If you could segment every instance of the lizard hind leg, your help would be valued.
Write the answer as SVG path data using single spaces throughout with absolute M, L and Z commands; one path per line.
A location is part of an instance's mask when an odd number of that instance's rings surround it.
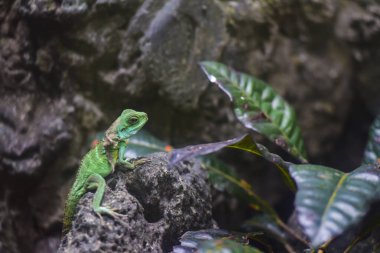
M 125 215 L 117 213 L 114 209 L 101 206 L 101 204 L 104 194 L 106 186 L 106 184 L 105 180 L 101 175 L 97 174 L 94 174 L 89 177 L 87 181 L 87 185 L 86 189 L 89 190 L 96 190 L 94 197 L 92 206 L 94 211 L 101 219 L 103 221 L 102 217 L 101 216 L 102 214 L 106 214 L 110 216 L 115 219 L 119 220 L 122 224 L 126 224 L 124 222 L 120 220 L 120 217 L 125 216 Z

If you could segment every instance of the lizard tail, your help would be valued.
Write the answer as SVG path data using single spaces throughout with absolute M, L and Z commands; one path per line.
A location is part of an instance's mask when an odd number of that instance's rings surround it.
M 63 225 L 63 229 L 62 231 L 63 235 L 67 234 L 70 231 L 73 219 L 75 214 L 75 210 L 78 203 L 83 194 L 82 191 L 75 189 L 77 187 L 73 187 L 73 188 L 69 193 L 65 204 L 64 213 Z

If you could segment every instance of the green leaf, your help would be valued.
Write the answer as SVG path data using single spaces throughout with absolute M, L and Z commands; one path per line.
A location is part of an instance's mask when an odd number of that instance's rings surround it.
M 168 152 L 172 150 L 172 146 L 169 145 L 156 138 L 149 133 L 143 130 L 140 130 L 137 134 L 132 136 L 128 141 L 128 145 L 126 151 L 125 156 L 131 158 L 142 156 L 152 153 L 157 152 Z
M 223 148 L 238 142 L 245 138 L 246 136 L 247 135 L 243 135 L 229 140 L 219 142 L 202 144 L 194 145 L 187 146 L 183 148 L 174 149 L 170 154 L 169 161 L 172 166 L 186 159 L 189 159 L 195 157 L 209 154 L 214 153 L 222 149 Z
M 225 240 L 219 239 L 221 240 L 213 240 L 205 241 L 200 244 L 197 252 L 202 253 L 263 253 L 259 249 L 246 245 L 230 240 L 224 239 Z
M 200 65 L 210 81 L 217 84 L 220 89 L 226 93 L 234 104 L 235 113 L 238 119 L 243 123 L 246 128 L 251 129 L 263 135 L 295 156 L 299 158 L 302 162 L 306 162 L 306 154 L 300 129 L 297 124 L 295 111 L 283 98 L 274 91 L 274 89 L 264 82 L 249 75 L 235 71 L 220 63 L 214 62 L 202 62 Z
M 180 239 L 181 245 L 173 247 L 173 253 L 182 253 L 186 252 L 191 253 L 195 252 L 202 253 L 260 253 L 263 252 L 253 247 L 247 246 L 248 242 L 247 235 L 240 233 L 232 232 L 228 232 L 224 230 L 218 229 L 204 229 L 206 230 L 193 231 L 189 231 L 182 235 Z M 257 233 L 255 234 L 249 234 L 250 237 L 254 237 L 262 233 Z
M 279 169 L 282 174 L 285 181 L 289 187 L 293 190 L 295 190 L 295 185 L 291 178 L 287 169 L 291 163 L 283 161 L 281 157 L 275 154 L 271 153 L 261 144 L 257 144 L 250 135 L 244 135 L 226 141 L 188 146 L 180 149 L 175 149 L 170 153 L 169 160 L 171 166 L 183 160 L 202 155 L 205 155 L 217 152 L 218 151 L 225 147 L 240 149 L 254 154 L 262 157 L 275 165 Z
M 234 186 L 235 188 L 234 180 L 239 181 L 237 178 L 237 174 L 234 169 L 212 155 L 207 155 L 209 156 L 204 156 L 200 158 L 202 166 L 208 171 L 208 178 L 210 182 L 216 190 L 229 192 L 232 195 L 236 196 L 239 194 L 234 194 L 235 191 Z
M 195 246 L 203 241 L 210 240 L 214 240 L 227 238 L 233 240 L 237 242 L 246 244 L 248 243 L 248 239 L 246 234 L 237 232 L 233 232 L 222 229 L 201 229 L 203 230 L 193 231 L 188 231 L 181 236 L 180 241 L 181 243 L 185 243 L 187 245 L 193 245 Z M 256 233 L 256 235 L 258 234 L 262 234 L 260 233 Z
M 277 214 L 267 201 L 260 198 L 253 190 L 251 185 L 247 181 L 238 178 L 235 172 L 223 162 L 213 157 L 203 157 L 201 161 L 203 166 L 207 169 L 209 177 L 211 184 L 215 186 L 219 190 L 228 192 L 232 195 L 249 204 L 253 209 L 266 213 L 272 217 L 272 219 L 277 220 L 279 219 Z
M 285 244 L 288 238 L 287 237 L 285 233 L 282 229 L 277 223 L 276 219 L 269 215 L 264 213 L 262 213 L 254 216 L 244 223 L 244 227 L 250 231 L 254 228 L 259 229 L 259 231 L 263 231 L 271 237 L 276 239 L 276 240 Z
M 289 174 L 288 169 L 291 163 L 284 161 L 279 155 L 269 152 L 267 148 L 260 144 L 255 142 L 253 138 L 249 135 L 246 135 L 243 139 L 228 146 L 229 148 L 233 148 L 243 150 L 262 157 L 273 164 L 278 168 L 282 175 L 283 179 L 288 186 L 291 190 L 295 191 L 296 188 L 294 183 Z
M 256 195 L 249 183 L 244 180 L 239 179 L 233 171 L 225 164 L 221 161 L 213 157 L 202 157 L 202 164 L 208 171 L 211 183 L 221 190 L 225 190 L 237 197 L 249 203 L 251 207 L 261 211 L 269 213 L 275 217 L 277 217 L 277 215 L 267 202 Z M 128 146 L 126 153 L 126 157 L 136 157 L 159 151 L 169 151 L 170 146 L 154 137 L 145 131 L 141 131 L 129 139 Z
M 173 147 L 158 139 L 145 130 L 140 130 L 137 134 L 133 135 L 128 141 L 127 150 L 126 148 L 125 156 L 129 158 L 133 158 L 146 155 L 151 153 L 158 152 L 170 152 L 173 148 Z M 104 131 L 95 133 L 97 134 L 90 136 L 89 140 L 89 144 L 92 148 L 96 146 L 96 144 L 104 138 Z
M 379 114 L 374 121 L 370 129 L 369 138 L 364 154 L 363 164 L 371 164 L 378 163 L 378 162 L 380 158 L 380 114 Z
M 311 240 L 311 245 L 316 248 L 344 232 L 350 226 L 360 221 L 367 212 L 372 201 L 379 198 L 380 172 L 374 165 L 368 165 L 362 166 L 350 173 L 345 173 L 328 167 L 317 165 L 293 165 L 289 167 L 291 175 L 296 182 L 298 188 L 295 203 L 298 220 L 305 233 Z

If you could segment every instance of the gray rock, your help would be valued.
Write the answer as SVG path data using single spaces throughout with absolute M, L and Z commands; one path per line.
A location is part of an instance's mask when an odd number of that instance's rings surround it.
M 199 161 L 188 161 L 172 168 L 168 168 L 167 153 L 155 153 L 148 157 L 146 162 L 134 170 L 125 172 L 118 171 L 109 177 L 108 184 L 111 189 L 107 189 L 102 205 L 118 209 L 119 213 L 124 215 L 120 220 L 105 216 L 100 219 L 91 208 L 93 193 L 87 193 L 81 200 L 77 208 L 77 213 L 74 219 L 72 230 L 64 237 L 58 252 L 129 252 L 169 252 L 178 241 L 179 237 L 186 231 L 213 227 L 211 208 L 211 196 L 209 187 L 206 181 L 207 175 L 200 166 Z
M 1 133 L 0 138 L 0 173 L 2 173 L 14 176 L 18 174 L 23 175 L 35 176 L 40 175 L 51 157 L 56 155 L 71 140 L 72 136 L 69 122 L 64 122 L 69 118 L 70 112 L 73 108 L 67 105 L 67 100 L 40 100 L 40 96 L 26 95 L 22 96 L 5 96 L 0 101 L 0 121 L 2 124 L 0 128 Z
M 151 92 L 157 88 L 157 94 L 175 106 L 187 110 L 196 108 L 200 97 L 207 86 L 204 77 L 197 64 L 200 60 L 209 59 L 217 59 L 226 40 L 226 32 L 224 16 L 222 11 L 216 1 L 195 0 L 191 1 L 184 0 L 110 1 L 62 1 L 61 6 L 51 1 L 39 1 L 33 0 L 24 2 L 20 9 L 24 15 L 34 18 L 47 18 L 62 22 L 67 22 L 67 30 L 59 40 L 55 37 L 63 34 L 53 34 L 44 47 L 38 51 L 36 64 L 40 71 L 45 72 L 55 66 L 50 56 L 57 47 L 61 55 L 59 61 L 68 75 L 63 77 L 61 81 L 62 85 L 73 82 L 87 89 L 91 89 L 94 85 L 113 93 L 117 93 L 123 100 L 127 101 L 126 97 L 143 97 L 144 93 Z M 97 20 L 95 24 L 91 22 Z
M 380 43 L 380 7 L 378 2 L 374 1 L 358 1 L 343 8 L 338 17 L 336 28 L 336 32 L 342 40 L 346 41 L 350 48 L 351 55 L 355 64 L 355 69 L 356 75 L 354 84 L 356 89 L 361 95 L 364 101 L 373 114 L 380 113 L 380 100 L 378 99 L 380 95 L 380 75 L 378 69 L 380 62 L 380 50 L 378 46 Z
M 117 74 L 112 82 L 121 85 L 128 82 L 128 89 L 139 89 L 148 83 L 150 92 L 156 86 L 158 90 L 158 95 L 163 97 L 176 107 L 187 110 L 196 108 L 201 94 L 206 89 L 205 80 L 197 63 L 206 59 L 215 59 L 219 57 L 226 38 L 225 22 L 223 12 L 215 1 L 202 1 L 173 0 L 167 1 L 147 0 L 132 19 L 125 36 L 124 43 L 119 55 L 120 64 L 124 67 L 119 69 Z
M 315 0 L 296 4 L 291 1 L 275 1 L 269 6 L 266 1 L 182 0 L 2 0 L 0 6 L 0 201 L 5 208 L 0 209 L 0 251 L 27 252 L 54 252 L 58 239 L 64 199 L 81 157 L 89 149 L 86 140 L 89 134 L 102 130 L 126 107 L 146 111 L 151 119 L 146 128 L 156 136 L 175 146 L 227 139 L 245 131 L 236 121 L 227 98 L 203 78 L 196 64 L 199 60 L 219 60 L 239 70 L 249 72 L 268 82 L 296 108 L 311 161 L 323 163 L 332 155 L 340 168 L 350 169 L 360 162 L 361 151 L 366 142 L 366 129 L 369 123 L 367 109 L 357 105 L 361 97 L 374 115 L 379 109 L 379 71 L 379 4 L 375 1 L 352 1 Z M 277 171 L 265 169 L 269 165 L 250 160 L 248 164 L 237 157 L 225 155 L 238 168 L 246 168 L 254 163 L 254 169 L 242 171 L 243 178 L 251 179 L 258 192 L 275 205 L 282 206 L 281 199 L 291 205 L 278 187 L 282 187 Z M 233 219 L 232 226 L 245 210 L 236 207 L 231 212 L 221 213 L 218 207 L 219 217 Z M 349 140 L 350 133 L 360 131 Z
M 334 27 L 330 25 L 337 12 L 336 1 L 310 1 L 292 5 L 290 1 L 278 1 L 271 5 L 257 3 L 255 4 L 250 1 L 233 1 L 235 5 L 229 4 L 230 34 L 231 38 L 224 51 L 223 61 L 239 70 L 250 73 L 266 81 L 290 103 L 296 110 L 308 153 L 312 157 L 324 155 L 332 149 L 342 131 L 348 112 L 352 95 L 350 84 L 352 66 L 348 50 L 334 35 Z M 318 9 L 318 11 L 308 11 L 306 10 Z

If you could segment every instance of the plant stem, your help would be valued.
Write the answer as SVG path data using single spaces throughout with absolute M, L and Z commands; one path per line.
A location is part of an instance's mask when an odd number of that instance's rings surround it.
M 324 251 L 329 245 L 333 240 L 335 238 L 333 238 L 329 240 L 319 247 L 319 249 L 323 251 L 324 253 Z
M 296 252 L 292 247 L 290 244 L 286 243 L 285 242 L 284 246 L 288 253 L 296 253 Z
M 380 227 L 380 216 L 378 216 L 374 218 L 372 222 L 372 225 L 367 226 L 366 229 L 362 230 L 359 234 L 347 247 L 344 251 L 343 253 L 349 253 L 354 247 L 354 246 L 367 237 L 376 229 Z
M 296 232 L 284 223 L 282 220 L 278 219 L 277 218 L 277 222 L 280 227 L 281 227 L 287 232 L 299 241 L 301 242 L 309 248 L 310 248 L 309 243 L 304 239 Z
M 360 235 L 359 237 L 357 237 L 354 241 L 350 243 L 346 249 L 345 249 L 343 253 L 349 253 L 357 243 L 363 239 Z

